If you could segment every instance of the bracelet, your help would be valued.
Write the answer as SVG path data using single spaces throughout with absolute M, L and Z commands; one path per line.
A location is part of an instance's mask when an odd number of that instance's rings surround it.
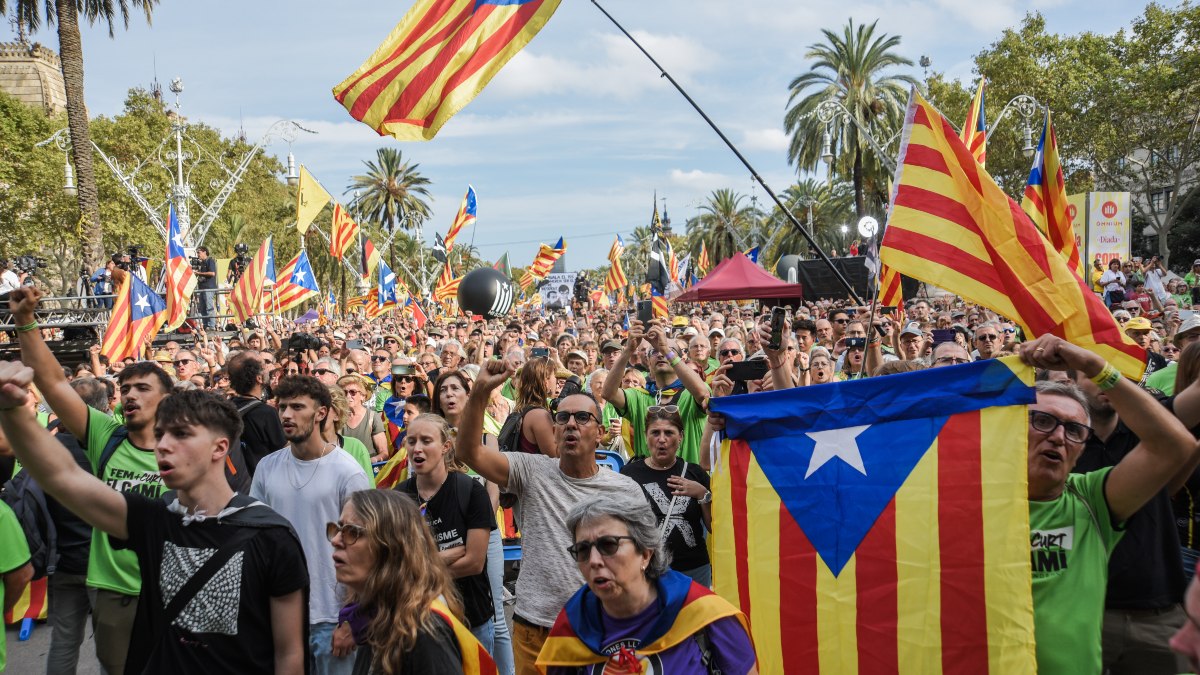
M 1120 381 L 1122 377 L 1121 373 L 1110 363 L 1106 363 L 1104 368 L 1097 375 L 1090 378 L 1093 383 L 1095 383 L 1102 392 L 1107 391 L 1115 387 Z
M 682 361 L 681 357 L 675 356 L 669 360 L 670 366 L 674 367 L 678 366 Z
M 27 324 L 21 326 L 17 326 L 16 329 L 19 332 L 29 332 L 34 330 L 38 328 L 38 324 L 36 320 L 34 320 Z

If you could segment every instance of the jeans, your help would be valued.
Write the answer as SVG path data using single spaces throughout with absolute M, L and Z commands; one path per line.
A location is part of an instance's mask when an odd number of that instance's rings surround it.
M 72 574 L 59 572 L 50 576 L 48 580 L 48 620 L 52 629 L 51 643 L 46 662 L 46 673 L 76 673 L 80 647 L 83 641 L 86 624 L 91 606 L 86 581 L 86 574 Z
M 707 564 L 690 570 L 677 570 L 689 577 L 698 584 L 707 588 L 711 588 L 712 584 L 712 571 L 711 564 Z
M 1190 582 L 1195 575 L 1198 562 L 1200 562 L 1200 551 L 1190 548 L 1181 546 L 1181 556 L 1186 580 Z
M 493 648 L 489 650 L 497 666 L 498 675 L 514 675 L 514 666 L 511 635 L 504 611 L 503 594 L 504 561 L 502 536 L 498 528 L 491 531 L 487 556 L 487 569 L 495 611 L 493 622 Z
M 195 292 L 199 300 L 199 314 L 202 318 L 205 329 L 211 329 L 215 327 L 215 321 L 213 317 L 214 312 L 213 307 L 215 289 L 199 289 Z
M 470 629 L 471 632 L 487 651 L 491 654 L 494 644 L 494 620 L 490 619 L 483 623 Z
M 341 658 L 332 655 L 332 636 L 336 623 L 317 623 L 310 625 L 309 648 L 313 658 L 314 667 L 311 675 L 352 675 L 355 658 L 355 653 Z
M 125 671 L 125 664 L 140 597 L 103 589 L 88 588 L 93 610 L 93 625 L 96 654 L 104 672 L 108 675 L 122 675 Z

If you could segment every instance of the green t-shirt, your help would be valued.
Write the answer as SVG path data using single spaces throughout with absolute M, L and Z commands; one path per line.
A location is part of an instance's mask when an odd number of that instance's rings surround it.
M 7 574 L 20 568 L 30 561 L 30 552 L 22 529 L 15 515 L 7 505 L 0 501 L 0 574 Z M 0 633 L 0 673 L 6 668 L 6 640 L 4 635 Z M 0 608 L 4 603 L 4 584 L 0 582 Z
M 137 448 L 127 437 L 116 449 L 105 469 L 105 476 L 97 476 L 110 487 L 122 493 L 134 493 L 156 500 L 166 489 L 160 478 L 157 462 L 153 448 Z M 94 529 L 89 557 L 87 580 L 88 586 L 131 595 L 139 595 L 141 584 L 139 567 L 135 553 L 130 550 L 114 551 L 110 544 L 108 535 L 99 529 Z M 99 460 L 109 439 L 120 424 L 112 417 L 89 407 L 86 453 L 95 471 L 99 469 Z
M 689 391 L 683 391 L 676 402 L 684 427 L 683 438 L 677 456 L 685 461 L 692 463 L 699 463 L 699 444 L 707 414 L 695 401 Z M 654 397 L 642 389 L 623 389 L 627 406 L 624 411 L 614 405 L 614 409 L 625 419 L 629 421 L 632 428 L 630 441 L 634 445 L 630 449 L 631 457 L 643 457 L 648 455 L 645 420 L 647 408 L 657 403 Z
M 1124 532 L 1114 524 L 1103 490 L 1110 467 L 1085 474 L 1069 474 L 1065 491 L 1053 501 L 1030 501 L 1032 585 L 1038 672 L 1044 675 L 1099 675 L 1102 669 L 1101 636 L 1110 554 Z
M 1177 368 L 1177 362 L 1171 362 L 1166 367 L 1151 374 L 1147 377 L 1145 386 L 1149 389 L 1157 390 L 1168 396 L 1174 395 L 1175 391 L 1175 383 Z
M 370 453 L 364 444 L 356 438 L 349 436 L 342 436 L 342 449 L 353 457 L 356 462 L 362 466 L 368 478 L 371 487 L 376 488 L 375 478 L 370 457 Z

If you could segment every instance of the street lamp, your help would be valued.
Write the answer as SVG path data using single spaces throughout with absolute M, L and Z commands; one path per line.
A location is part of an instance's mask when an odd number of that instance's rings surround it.
M 832 143 L 831 123 L 826 123 L 822 139 L 822 149 L 821 158 L 827 165 L 832 163 L 834 158 L 831 147 Z
M 295 187 L 298 185 L 299 177 L 294 156 L 290 150 L 287 156 L 287 170 L 285 176 L 286 182 L 289 187 Z
M 77 188 L 75 180 L 74 170 L 68 158 L 64 162 L 65 178 L 63 189 L 64 193 L 68 196 L 73 197 L 77 195 Z

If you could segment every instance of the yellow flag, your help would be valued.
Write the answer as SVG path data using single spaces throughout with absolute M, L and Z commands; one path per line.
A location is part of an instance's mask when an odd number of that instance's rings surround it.
M 331 196 L 309 172 L 302 164 L 300 171 L 299 185 L 297 193 L 297 228 L 299 232 L 303 236 L 314 219 L 331 200 Z

